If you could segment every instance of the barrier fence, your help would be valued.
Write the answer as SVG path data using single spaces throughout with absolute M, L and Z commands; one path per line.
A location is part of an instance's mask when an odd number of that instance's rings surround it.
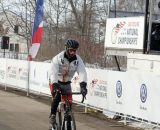
M 152 123 L 159 127 L 160 121 L 160 112 L 159 114 L 160 104 L 159 100 L 160 94 L 160 86 L 159 88 L 160 75 L 155 75 L 150 72 L 146 72 L 130 71 L 122 72 L 105 70 L 89 68 L 86 68 L 88 76 L 88 93 L 85 101 L 83 105 L 89 106 L 98 109 L 102 110 L 104 113 L 109 112 L 118 113 L 125 117 L 138 119 Z M 3 58 L 0 58 L 0 84 L 7 86 L 25 90 L 27 92 L 32 92 L 36 93 L 43 94 L 50 96 L 50 92 L 48 84 L 49 80 L 49 73 L 50 63 L 39 62 L 19 60 Z M 79 79 L 78 75 L 75 75 L 72 81 L 72 91 L 80 91 L 79 84 Z M 81 100 L 81 95 L 73 96 L 73 100 L 79 104 Z

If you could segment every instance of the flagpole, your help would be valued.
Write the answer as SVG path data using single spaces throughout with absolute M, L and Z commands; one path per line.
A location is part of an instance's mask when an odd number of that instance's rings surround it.
M 27 24 L 27 17 L 28 19 L 27 14 L 27 9 L 28 11 L 27 4 L 27 0 L 25 0 L 26 2 L 26 13 L 25 11 L 26 15 L 25 13 L 26 17 L 26 38 L 27 48 L 28 54 L 27 58 L 28 64 L 28 73 L 27 86 L 27 96 L 29 96 L 29 88 L 30 82 L 29 84 L 30 76 L 30 63 L 29 54 L 29 50 L 28 37 Z

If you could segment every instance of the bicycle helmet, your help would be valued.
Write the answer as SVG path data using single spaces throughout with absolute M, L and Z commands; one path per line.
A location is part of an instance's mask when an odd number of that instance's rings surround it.
M 69 48 L 78 49 L 79 45 L 78 41 L 69 39 L 69 41 L 68 39 L 65 43 L 66 48 L 68 49 Z

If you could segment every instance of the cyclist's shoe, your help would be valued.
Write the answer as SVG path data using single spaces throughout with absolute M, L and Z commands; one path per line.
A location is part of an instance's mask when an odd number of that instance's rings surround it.
M 49 121 L 50 119 L 49 124 L 50 122 L 49 130 L 53 130 L 54 130 L 56 125 L 56 117 L 53 113 L 51 116 L 50 114 Z M 53 128 L 54 129 L 52 129 L 52 128 Z

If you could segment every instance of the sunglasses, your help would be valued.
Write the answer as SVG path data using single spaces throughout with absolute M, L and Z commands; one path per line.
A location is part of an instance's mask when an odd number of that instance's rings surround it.
M 78 49 L 69 48 L 69 50 L 68 48 L 69 52 L 76 52 L 77 50 Z

